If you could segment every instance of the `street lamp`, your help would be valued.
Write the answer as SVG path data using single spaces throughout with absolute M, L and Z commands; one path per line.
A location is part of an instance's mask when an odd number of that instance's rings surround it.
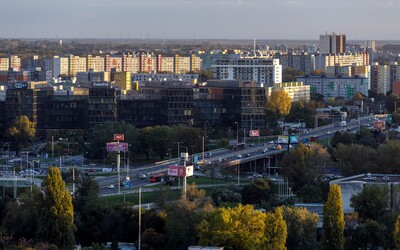
M 238 136 L 239 138 L 238 134 L 239 130 L 238 132 L 238 122 L 234 122 L 235 125 L 236 123 L 236 143 L 237 141 L 236 145 L 238 145 Z

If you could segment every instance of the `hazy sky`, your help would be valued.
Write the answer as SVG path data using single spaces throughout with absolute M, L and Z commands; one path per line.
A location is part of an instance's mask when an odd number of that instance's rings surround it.
M 193 38 L 250 39 L 254 37 L 258 39 L 318 39 L 320 34 L 327 32 L 346 33 L 349 40 L 360 39 L 393 40 L 400 40 L 400 0 L 0 0 L 0 25 L 0 38 L 56 38 L 175 38 L 184 39 Z

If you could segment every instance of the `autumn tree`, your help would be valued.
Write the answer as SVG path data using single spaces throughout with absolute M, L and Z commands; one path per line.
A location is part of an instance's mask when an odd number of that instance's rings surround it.
M 398 215 L 396 219 L 395 225 L 393 233 L 394 240 L 396 248 L 398 250 L 400 249 L 400 215 Z
M 246 250 L 261 249 L 266 245 L 264 245 L 266 221 L 266 214 L 258 211 L 251 205 L 245 205 L 239 204 L 232 208 L 219 208 L 210 212 L 207 217 L 200 222 L 197 227 L 197 232 L 199 239 L 199 244 L 207 246 L 222 246 L 226 249 L 241 249 Z
M 274 112 L 278 117 L 282 117 L 287 115 L 290 111 L 291 107 L 291 99 L 287 92 L 283 90 L 273 90 L 267 100 L 266 107 L 268 109 Z
M 62 179 L 59 168 L 53 167 L 49 167 L 48 174 L 44 179 L 42 184 L 42 188 L 44 195 L 44 205 L 41 216 L 42 230 L 42 235 L 45 240 L 56 245 L 61 249 L 73 249 L 75 245 L 75 240 L 74 233 L 75 229 L 74 220 L 74 214 L 71 195 L 65 185 L 65 183 Z
M 266 219 L 265 234 L 264 243 L 265 249 L 270 250 L 286 250 L 286 245 L 285 247 L 287 236 L 287 227 L 285 221 L 283 217 L 282 207 L 277 207 L 274 213 L 270 212 L 266 214 Z
M 344 249 L 344 216 L 342 204 L 342 198 L 340 186 L 336 184 L 330 186 L 327 200 L 323 207 L 323 211 L 324 215 L 323 220 L 323 234 L 321 242 L 322 249 L 329 250 L 339 250 Z
M 26 116 L 20 116 L 15 119 L 15 121 L 11 125 L 7 131 L 6 133 L 8 139 L 12 142 L 11 147 L 18 152 L 19 152 L 21 148 L 26 146 L 33 141 L 36 131 L 34 127 L 34 123 L 30 121 L 28 117 Z
M 308 250 L 315 249 L 317 228 L 317 224 L 319 220 L 318 214 L 309 212 L 306 208 L 294 207 L 288 207 L 284 206 L 283 209 L 283 217 L 286 223 L 288 234 L 286 242 L 286 246 L 290 249 Z

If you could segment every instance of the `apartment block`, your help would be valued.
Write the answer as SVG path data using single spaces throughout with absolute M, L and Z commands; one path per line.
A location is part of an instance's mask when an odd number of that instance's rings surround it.
M 224 59 L 216 60 L 212 66 L 213 74 L 214 78 L 222 80 L 232 80 L 255 81 L 260 87 L 261 85 L 268 86 L 272 86 L 276 83 L 281 83 L 282 79 L 282 67 L 279 63 L 279 59 L 271 59 L 249 58 L 241 58 L 239 59 Z
M 53 67 L 53 76 L 54 78 L 58 78 L 61 75 L 68 75 L 69 73 L 69 59 L 68 57 L 64 57 L 54 56 L 52 65 Z
M 117 72 L 121 72 L 123 68 L 122 61 L 122 57 L 118 56 L 114 56 L 106 55 L 105 60 L 105 71 L 111 71 L 113 70 Z
M 151 54 L 147 53 L 149 54 L 141 54 L 140 57 L 140 68 L 139 72 L 145 72 L 149 73 L 153 71 L 156 72 L 157 70 L 157 56 L 153 55 L 155 54 Z
M 123 54 L 122 57 L 122 62 L 123 66 L 122 71 L 127 72 L 133 73 L 137 73 L 140 71 L 140 67 L 139 58 L 136 54 Z
M 73 56 L 75 55 L 70 55 L 69 58 L 69 76 L 74 77 L 76 76 L 77 72 L 86 72 L 87 70 L 87 58 L 85 57 Z
M 0 71 L 8 71 L 10 67 L 9 68 L 10 62 L 10 61 L 8 57 L 1 57 L 0 60 Z
M 306 85 L 310 85 L 310 93 L 318 93 L 324 95 L 324 99 L 332 98 L 341 97 L 347 100 L 351 99 L 355 93 L 360 92 L 363 96 L 368 96 L 368 91 L 370 88 L 370 80 L 367 78 L 355 76 L 354 77 L 332 76 L 306 76 L 297 78 L 297 82 L 302 82 Z
M 97 72 L 101 72 L 105 71 L 105 58 L 100 56 L 96 56 L 88 55 L 87 58 L 87 71 Z
M 328 34 L 327 33 L 324 35 L 320 35 L 319 46 L 320 44 L 320 53 L 321 55 L 328 54 L 334 54 L 345 53 L 346 51 L 346 35 L 344 34 L 340 34 L 338 35 L 334 33 Z
M 273 90 L 284 90 L 290 97 L 292 101 L 292 102 L 301 101 L 309 101 L 310 99 L 310 85 L 306 85 L 302 82 L 286 82 L 282 83 L 273 84 L 275 85 L 272 87 L 267 87 L 267 96 L 270 96 Z
M 21 59 L 19 57 L 15 55 L 11 55 L 10 58 L 10 62 L 9 60 L 10 64 L 9 67 L 13 69 L 15 71 L 20 71 L 21 69 Z
M 369 65 L 369 54 L 367 53 L 356 53 L 354 54 L 335 54 L 321 55 L 317 55 L 315 58 L 315 69 L 319 70 L 326 71 L 326 68 L 330 66 L 348 66 L 357 65 L 361 66 L 365 65 Z

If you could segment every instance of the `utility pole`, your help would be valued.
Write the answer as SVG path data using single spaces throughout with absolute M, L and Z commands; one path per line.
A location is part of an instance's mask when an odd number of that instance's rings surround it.
M 178 148 L 177 147 L 178 157 L 177 162 L 179 166 L 180 164 L 180 144 L 183 142 L 173 142 L 176 143 Z

